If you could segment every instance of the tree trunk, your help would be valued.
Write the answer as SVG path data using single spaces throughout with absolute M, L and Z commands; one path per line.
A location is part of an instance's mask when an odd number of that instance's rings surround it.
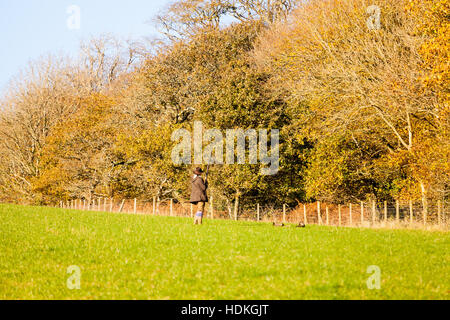
M 236 222 L 238 219 L 239 202 L 239 193 L 236 193 L 235 203 L 234 212 L 234 218 Z

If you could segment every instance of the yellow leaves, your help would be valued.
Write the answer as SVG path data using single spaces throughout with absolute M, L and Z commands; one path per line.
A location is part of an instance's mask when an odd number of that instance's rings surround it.
M 421 77 L 424 84 L 437 92 L 438 96 L 444 101 L 448 100 L 447 95 L 449 89 L 448 84 L 450 78 L 449 73 L 450 31 L 450 21 L 448 17 L 450 13 L 450 0 L 411 0 L 407 8 L 417 22 L 419 32 L 423 33 L 427 38 L 420 49 L 420 53 L 425 61 L 423 67 L 430 72 L 426 77 Z

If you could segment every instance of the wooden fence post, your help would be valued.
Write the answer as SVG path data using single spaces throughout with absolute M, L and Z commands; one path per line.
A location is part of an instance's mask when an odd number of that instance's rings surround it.
M 107 199 L 105 196 L 104 201 L 104 206 L 103 211 L 106 212 L 107 212 Z
M 154 195 L 153 200 L 153 215 L 157 214 L 156 213 L 156 198 Z
M 286 223 L 286 204 L 283 204 L 283 221 L 281 222 Z
M 349 206 L 349 223 L 351 227 L 353 223 L 352 218 L 352 203 L 350 203 Z
M 375 224 L 376 220 L 376 202 L 374 199 L 372 202 L 372 224 Z
M 235 201 L 234 216 L 235 221 L 239 220 L 238 219 L 238 215 L 239 201 L 239 196 L 240 195 L 236 194 Z
M 396 200 L 396 222 L 398 223 L 400 220 L 400 213 L 399 204 L 399 200 Z
M 388 211 L 387 206 L 387 201 L 384 201 L 384 222 L 387 223 L 387 215 Z
M 258 202 L 257 207 L 257 220 L 259 223 L 260 219 L 260 205 Z
M 428 206 L 426 202 L 425 204 L 423 204 L 423 223 L 426 227 L 427 223 L 428 211 Z
M 134 202 L 133 213 L 136 214 L 137 214 L 137 200 L 138 199 L 134 198 Z
M 210 199 L 210 207 L 211 219 L 214 219 L 214 209 L 213 196 L 211 196 Z
M 441 223 L 441 202 L 439 199 L 437 203 L 438 209 L 438 225 L 442 224 Z
M 322 221 L 321 217 L 321 214 L 320 201 L 317 201 L 317 211 L 318 219 L 318 223 L 320 226 Z
M 361 201 L 361 206 L 360 204 L 361 208 L 361 225 L 365 224 L 364 223 L 364 203 L 365 202 Z
M 412 200 L 409 200 L 409 204 L 410 218 L 410 224 L 414 223 L 413 222 L 413 205 Z
M 172 218 L 173 214 L 173 199 L 170 199 L 170 215 Z
M 305 226 L 307 223 L 307 209 L 305 204 L 303 204 L 303 207 L 304 221 Z
M 338 222 L 339 228 L 342 224 L 342 217 L 341 208 L 341 204 L 339 204 L 338 207 Z
M 327 204 L 326 209 L 326 224 L 328 227 L 329 223 L 329 209 Z
M 86 208 L 86 199 L 83 199 L 83 209 L 85 212 Z
M 98 211 L 101 211 L 101 198 L 98 198 Z
M 123 199 L 119 209 L 119 213 L 121 213 L 124 207 L 125 203 L 125 201 L 127 200 Z

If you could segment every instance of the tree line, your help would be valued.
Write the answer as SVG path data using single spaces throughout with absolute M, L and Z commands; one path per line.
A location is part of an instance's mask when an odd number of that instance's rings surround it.
M 448 200 L 450 183 L 450 134 L 448 57 L 450 0 L 377 0 L 379 28 L 369 28 L 368 19 L 375 19 L 367 9 L 371 4 L 364 0 L 312 0 L 308 1 L 268 0 L 179 0 L 166 8 L 155 19 L 161 31 L 162 38 L 149 44 L 118 40 L 108 35 L 82 43 L 77 59 L 50 55 L 32 63 L 11 82 L 0 101 L 0 201 L 52 205 L 66 200 L 100 197 L 182 200 L 188 198 L 191 167 L 173 164 L 170 155 L 175 143 L 170 136 L 179 128 L 191 130 L 195 121 L 201 121 L 205 127 L 220 129 L 280 129 L 280 170 L 275 176 L 260 175 L 261 164 L 231 165 L 214 165 L 210 167 L 209 184 L 217 205 L 230 211 L 235 201 L 258 198 L 260 203 L 291 204 L 317 200 L 336 203 L 372 199 L 391 201 L 395 199 L 414 199 L 426 205 L 431 200 Z

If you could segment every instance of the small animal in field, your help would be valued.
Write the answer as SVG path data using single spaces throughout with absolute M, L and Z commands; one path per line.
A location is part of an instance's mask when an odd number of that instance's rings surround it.
M 273 226 L 276 227 L 285 227 L 285 224 L 283 223 L 279 223 L 273 222 Z
M 290 227 L 290 225 L 286 225 L 283 223 L 279 223 L 273 222 L 273 226 L 276 227 Z M 294 227 L 301 228 L 305 228 L 306 226 L 305 224 L 300 222 L 299 224 Z

